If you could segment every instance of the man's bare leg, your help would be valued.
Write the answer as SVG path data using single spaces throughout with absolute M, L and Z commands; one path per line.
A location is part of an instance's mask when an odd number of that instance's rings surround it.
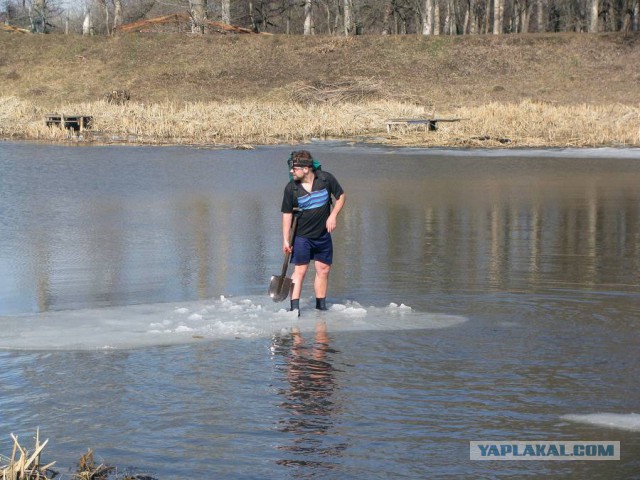
M 314 282 L 314 288 L 316 299 L 316 308 L 320 310 L 327 310 L 325 302 L 328 286 L 328 279 L 331 266 L 316 259 L 315 264 L 316 275 Z

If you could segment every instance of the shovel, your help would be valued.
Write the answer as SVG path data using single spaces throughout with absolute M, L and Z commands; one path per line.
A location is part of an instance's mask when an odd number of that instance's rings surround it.
M 291 279 L 286 277 L 289 262 L 291 253 L 286 253 L 282 269 L 282 272 L 280 276 L 272 276 L 269 285 L 269 295 L 274 302 L 280 302 L 286 299 L 290 294 L 293 288 L 293 284 Z M 296 214 L 294 214 L 293 221 L 290 232 L 289 243 L 291 246 L 295 232 L 298 218 Z

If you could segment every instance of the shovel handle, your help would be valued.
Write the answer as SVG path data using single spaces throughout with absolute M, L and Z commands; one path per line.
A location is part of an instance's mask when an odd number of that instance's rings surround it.
M 289 241 L 289 246 L 293 242 L 293 238 L 294 238 L 298 220 L 298 216 L 295 214 L 297 209 L 294 209 L 293 222 L 290 230 Z M 286 273 L 288 268 L 288 264 L 291 256 L 291 252 L 286 252 L 281 275 L 283 279 L 286 275 Z

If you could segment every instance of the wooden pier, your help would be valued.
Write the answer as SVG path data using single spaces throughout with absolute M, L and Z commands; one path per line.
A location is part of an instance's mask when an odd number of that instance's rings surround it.
M 91 128 L 92 118 L 91 116 L 75 115 L 53 114 L 47 114 L 45 117 L 45 122 L 47 126 L 58 126 L 62 128 L 69 129 L 76 131 L 82 131 Z
M 430 119 L 390 119 L 386 121 L 387 132 L 390 133 L 393 126 L 398 126 L 424 125 L 428 131 L 437 131 L 437 122 L 456 122 L 462 120 L 461 118 L 432 118 Z

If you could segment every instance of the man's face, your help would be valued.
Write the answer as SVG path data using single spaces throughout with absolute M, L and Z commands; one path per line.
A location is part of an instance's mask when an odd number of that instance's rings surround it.
M 308 167 L 293 166 L 291 169 L 291 172 L 295 180 L 302 180 L 308 171 Z

